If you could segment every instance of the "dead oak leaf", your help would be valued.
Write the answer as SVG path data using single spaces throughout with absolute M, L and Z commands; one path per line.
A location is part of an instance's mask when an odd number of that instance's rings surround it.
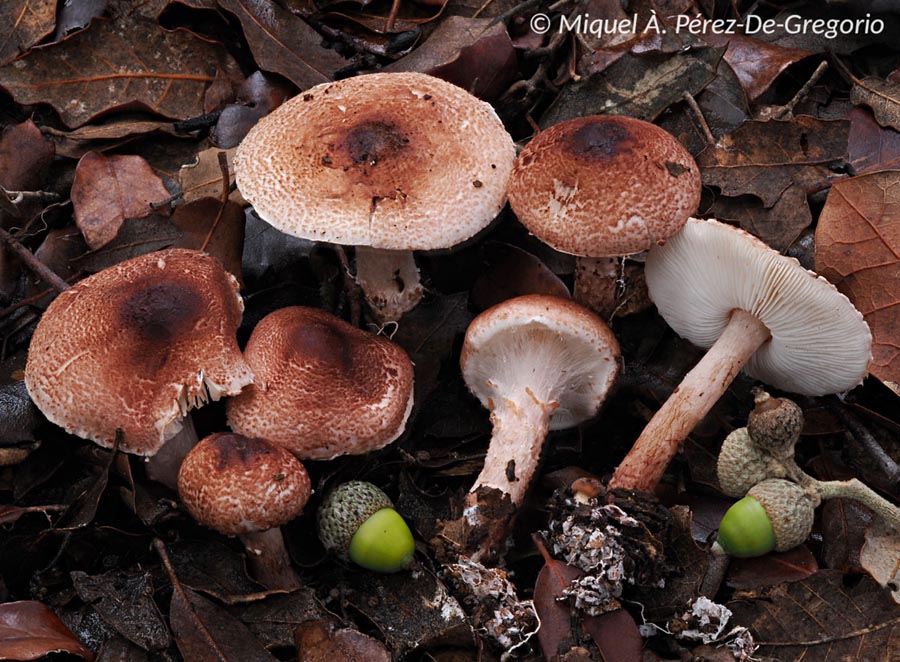
M 141 218 L 153 212 L 152 203 L 167 199 L 169 194 L 162 181 L 142 157 L 134 155 L 115 155 L 108 157 L 96 152 L 88 152 L 80 160 L 76 168 L 71 194 L 75 220 L 89 247 L 94 250 L 99 249 L 114 239 L 126 218 Z
M 221 46 L 197 38 L 186 31 L 166 31 L 151 18 L 135 11 L 111 21 L 95 21 L 91 27 L 58 43 L 37 49 L 0 69 L 0 84 L 18 103 L 27 104 L 42 102 L 53 106 L 68 127 L 79 126 L 104 112 L 124 107 L 147 109 L 169 118 L 184 119 L 202 114 L 205 90 L 215 80 L 217 67 L 230 72 L 236 70 L 236 64 Z
M 882 126 L 900 130 L 900 83 L 894 83 L 874 77 L 867 77 L 863 79 L 854 79 L 854 84 L 851 93 L 851 102 L 856 105 L 865 105 L 871 108 L 878 123 Z
M 55 652 L 65 652 L 90 660 L 94 659 L 91 651 L 79 642 L 72 633 L 59 619 L 50 608 L 41 603 L 33 601 L 19 601 L 0 604 L 0 659 L 19 660 L 35 660 Z
M 54 31 L 56 20 L 56 0 L 8 0 L 0 4 L 0 64 L 7 64 Z
M 816 271 L 836 285 L 840 291 L 847 295 L 864 316 L 873 333 L 873 356 L 869 371 L 885 383 L 900 383 L 900 170 L 871 173 L 835 182 L 828 196 L 817 226 L 815 265 Z

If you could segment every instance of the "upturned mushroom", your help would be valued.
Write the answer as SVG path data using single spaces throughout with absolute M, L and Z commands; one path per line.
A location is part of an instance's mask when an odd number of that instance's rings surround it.
M 479 547 L 474 554 L 476 558 L 491 554 L 502 548 L 508 522 L 494 518 L 494 513 L 513 510 L 522 502 L 536 472 L 546 436 L 549 431 L 571 427 L 596 415 L 618 372 L 619 345 L 611 330 L 594 314 L 572 301 L 544 295 L 526 295 L 503 302 L 480 314 L 467 329 L 461 356 L 462 373 L 471 392 L 490 410 L 493 432 L 483 468 L 467 498 L 464 518 L 474 533 L 471 537 Z
M 178 490 L 182 501 L 189 512 L 199 523 L 226 535 L 239 537 L 247 549 L 254 578 L 269 589 L 294 590 L 300 585 L 291 564 L 280 526 L 299 516 L 311 494 L 310 480 L 303 465 L 288 451 L 265 440 L 228 433 L 218 433 L 202 439 L 185 458 L 178 475 Z
M 450 248 L 475 235 L 493 220 L 505 204 L 507 180 L 515 157 L 514 144 L 491 106 L 450 83 L 418 72 L 368 74 L 313 87 L 279 107 L 255 126 L 240 145 L 234 160 L 237 186 L 259 216 L 283 232 L 299 237 L 356 247 L 357 278 L 377 316 L 384 321 L 395 320 L 415 306 L 423 293 L 412 251 Z
M 691 155 L 674 137 L 656 125 L 628 117 L 605 115 L 579 118 L 559 123 L 543 130 L 523 148 L 512 171 L 508 193 L 511 208 L 526 228 L 541 240 L 559 251 L 580 256 L 576 262 L 575 300 L 608 314 L 615 301 L 605 293 L 614 293 L 614 287 L 601 287 L 601 281 L 619 277 L 615 256 L 625 256 L 645 251 L 676 233 L 696 210 L 700 201 L 701 181 L 698 167 Z
M 232 430 L 248 436 L 259 436 L 285 447 L 301 459 L 327 460 L 341 455 L 360 454 L 384 447 L 402 435 L 413 404 L 413 366 L 404 350 L 386 338 L 365 332 L 324 311 L 302 307 L 288 307 L 269 314 L 255 328 L 245 350 L 245 357 L 255 376 L 254 384 L 247 387 L 242 394 L 227 401 L 228 422 Z
M 108 448 L 113 445 L 117 428 L 122 430 L 121 451 L 149 457 L 155 456 L 184 429 L 192 434 L 188 411 L 211 400 L 238 394 L 253 378 L 237 345 L 236 334 L 244 309 L 237 282 L 213 257 L 195 250 L 169 249 L 125 261 L 82 280 L 58 296 L 43 315 L 32 338 L 24 377 L 30 396 L 47 419 L 74 434 Z M 159 473 L 162 482 L 174 487 L 179 462 L 188 449 L 183 447 Z
M 871 333 L 859 310 L 828 281 L 803 268 L 795 259 L 784 257 L 745 231 L 711 220 L 690 219 L 681 232 L 650 251 L 645 265 L 649 295 L 668 324 L 682 337 L 709 350 L 655 414 L 615 473 L 610 485 L 649 491 L 654 489 L 684 439 L 715 404 L 742 368 L 748 375 L 784 391 L 814 396 L 847 391 L 863 381 L 871 355 Z

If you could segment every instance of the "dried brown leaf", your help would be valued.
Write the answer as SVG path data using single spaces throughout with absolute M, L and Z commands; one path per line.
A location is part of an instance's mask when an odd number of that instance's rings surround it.
M 349 64 L 338 53 L 321 45 L 322 39 L 306 22 L 279 4 L 263 0 L 218 0 L 222 8 L 234 14 L 240 21 L 251 50 L 260 68 L 283 75 L 302 89 L 332 80 L 335 72 Z
M 7 64 L 39 42 L 45 37 L 53 32 L 56 22 L 56 0 L 8 0 L 0 4 L 0 61 L 0 65 Z
M 843 572 L 835 570 L 823 570 L 801 581 L 779 585 L 756 594 L 739 595 L 727 605 L 734 612 L 734 621 L 750 627 L 761 648 L 753 655 L 762 658 L 771 656 L 782 662 L 795 662 L 814 660 L 818 662 L 843 662 L 847 660 L 877 660 L 894 659 L 895 643 L 900 633 L 900 607 L 892 601 L 890 594 L 866 576 L 856 584 L 845 585 Z
M 56 109 L 67 126 L 80 126 L 103 112 L 128 106 L 146 109 L 168 118 L 183 119 L 203 114 L 204 93 L 215 77 L 218 68 L 233 72 L 236 65 L 221 46 L 201 40 L 182 30 L 166 31 L 152 18 L 134 10 L 111 21 L 98 21 L 88 29 L 55 44 L 35 50 L 13 63 L 0 68 L 0 87 L 6 89 L 19 104 L 49 103 Z
M 541 623 L 537 635 L 545 659 L 551 659 L 568 651 L 579 642 L 579 633 L 568 601 L 558 601 L 564 597 L 563 591 L 571 581 L 582 576 L 583 572 L 561 561 L 551 559 L 542 568 L 535 583 L 534 594 L 534 606 Z
M 891 83 L 875 77 L 867 77 L 861 80 L 855 79 L 851 94 L 851 103 L 858 105 L 865 105 L 871 108 L 878 123 L 882 126 L 900 130 L 900 83 Z
M 88 660 L 93 660 L 93 653 L 78 641 L 72 633 L 47 606 L 35 601 L 21 601 L 0 604 L 0 660 L 35 660 L 51 653 L 58 652 L 70 653 Z
M 820 216 L 816 232 L 815 269 L 849 297 L 863 314 L 873 333 L 873 358 L 869 371 L 884 382 L 900 383 L 900 279 L 897 274 L 900 263 L 900 171 L 886 171 L 868 174 L 835 182 Z
M 172 122 L 160 121 L 136 120 L 128 118 L 117 118 L 101 124 L 88 124 L 71 131 L 60 131 L 49 128 L 44 129 L 56 148 L 57 155 L 77 160 L 90 151 L 105 151 L 122 145 L 132 140 L 155 133 L 179 137 Z
M 204 250 L 218 259 L 228 271 L 232 274 L 243 284 L 241 264 L 244 239 L 245 217 L 243 209 L 236 203 L 227 200 L 224 206 L 219 200 L 212 198 L 203 198 L 177 207 L 170 221 L 182 232 L 182 237 L 174 246 L 200 250 Z
M 218 153 L 224 150 L 209 148 L 198 153 L 195 162 L 183 165 L 179 172 L 184 202 L 190 202 L 207 197 L 217 198 L 221 196 L 222 188 L 222 171 L 219 164 Z M 233 158 L 236 147 L 225 151 L 228 167 L 229 182 L 234 182 Z M 229 196 L 229 200 L 242 205 L 247 205 L 236 188 Z
M 732 559 L 728 569 L 728 575 L 727 579 L 729 586 L 738 589 L 758 589 L 783 583 L 805 579 L 818 571 L 819 567 L 815 558 L 806 546 L 802 545 L 785 552 L 773 553 L 760 557 L 748 559 Z
M 891 596 L 896 603 L 900 604 L 900 534 L 882 520 L 878 520 L 866 530 L 865 542 L 860 553 L 860 562 L 867 573 L 880 585 L 889 589 Z
M 89 152 L 81 158 L 76 168 L 71 194 L 75 220 L 90 248 L 94 250 L 101 248 L 114 239 L 126 218 L 142 218 L 154 212 L 151 204 L 168 198 L 169 194 L 162 181 L 142 157 L 134 155 L 115 155 L 108 157 L 96 152 Z
M 0 135 L 0 185 L 8 190 L 25 191 L 40 189 L 45 179 L 54 155 L 54 146 L 44 138 L 36 125 L 30 119 L 18 124 L 5 127 Z
M 787 67 L 814 53 L 801 49 L 787 48 L 740 34 L 718 34 L 711 32 L 703 35 L 704 40 L 715 46 L 727 46 L 724 57 L 736 73 L 748 97 L 752 101 L 761 96 Z
M 492 19 L 451 16 L 442 21 L 426 41 L 415 48 L 411 53 L 385 68 L 386 71 L 413 71 L 431 74 L 455 84 L 483 99 L 492 100 L 500 96 L 519 77 L 513 45 L 503 23 L 493 23 Z
M 848 142 L 848 160 L 858 175 L 876 171 L 900 168 L 900 132 L 890 128 L 884 128 L 879 125 L 870 111 L 864 108 L 855 108 L 846 115 L 851 124 Z
M 353 662 L 390 662 L 391 656 L 388 650 L 380 642 L 353 629 L 338 629 L 331 620 L 318 620 L 302 624 L 296 630 L 296 647 L 298 651 L 298 662 L 336 662 L 340 661 Z

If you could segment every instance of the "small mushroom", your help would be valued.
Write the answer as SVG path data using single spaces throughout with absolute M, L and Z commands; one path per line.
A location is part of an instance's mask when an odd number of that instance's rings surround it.
M 108 448 L 113 446 L 117 428 L 123 431 L 120 451 L 154 457 L 184 429 L 192 435 L 188 411 L 211 400 L 238 394 L 253 378 L 237 344 L 236 333 L 244 309 L 237 282 L 214 257 L 194 250 L 169 249 L 124 261 L 82 280 L 59 295 L 44 313 L 32 338 L 24 377 L 31 398 L 47 419 L 74 434 Z M 158 474 L 164 483 L 174 488 L 178 465 L 188 448 L 182 448 Z M 197 441 L 194 435 L 187 446 Z
M 782 256 L 748 233 L 714 220 L 690 219 L 681 232 L 648 253 L 646 275 L 651 298 L 666 321 L 678 334 L 709 351 L 684 379 L 650 421 L 614 475 L 610 486 L 647 490 L 654 489 L 683 440 L 715 404 L 742 368 L 751 376 L 784 391 L 816 396 L 849 390 L 863 381 L 871 355 L 871 333 L 859 310 L 828 281 L 805 269 L 795 259 Z
M 280 526 L 299 516 L 311 494 L 310 480 L 303 465 L 288 451 L 265 440 L 229 433 L 217 433 L 203 439 L 190 452 L 184 460 L 178 476 L 178 489 L 182 502 L 198 523 L 230 536 L 239 536 L 249 553 L 251 568 L 256 579 L 269 589 L 294 590 L 300 585 L 287 552 Z
M 289 235 L 356 247 L 357 278 L 376 314 L 383 321 L 395 320 L 417 304 L 423 293 L 412 251 L 450 248 L 475 235 L 495 218 L 505 204 L 507 180 L 515 157 L 514 144 L 491 106 L 451 83 L 421 73 L 371 73 L 309 88 L 260 121 L 241 142 L 234 160 L 237 186 L 261 218 Z
M 490 513 L 481 505 L 486 501 L 507 502 L 515 508 L 522 502 L 537 468 L 547 431 L 571 427 L 596 415 L 618 371 L 619 345 L 610 329 L 590 311 L 569 300 L 543 295 L 528 295 L 505 301 L 480 314 L 467 329 L 461 356 L 462 373 L 469 388 L 490 411 L 493 433 L 483 468 L 468 496 L 465 519 L 472 528 L 485 530 L 484 540 L 475 556 L 480 557 L 501 547 L 507 522 L 492 522 Z
M 255 375 L 255 382 L 240 395 L 228 401 L 227 410 L 229 424 L 232 430 L 248 436 L 259 436 L 285 447 L 301 459 L 327 460 L 341 455 L 360 454 L 384 447 L 402 435 L 413 404 L 413 367 L 404 350 L 387 339 L 362 331 L 323 311 L 302 307 L 288 307 L 269 314 L 255 328 L 245 350 L 245 357 Z
M 615 282 L 619 276 L 618 260 L 610 258 L 644 252 L 677 232 L 697 209 L 700 200 L 701 182 L 699 170 L 692 156 L 674 137 L 656 125 L 628 117 L 603 115 L 578 118 L 558 123 L 542 131 L 523 148 L 512 171 L 508 193 L 511 208 L 529 231 L 557 250 L 579 256 L 576 267 L 575 300 L 605 314 L 611 314 L 615 301 Z

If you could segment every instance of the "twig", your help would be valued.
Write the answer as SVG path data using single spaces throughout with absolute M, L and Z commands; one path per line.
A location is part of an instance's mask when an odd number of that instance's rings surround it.
M 219 210 L 207 235 L 203 243 L 199 250 L 205 252 L 213 236 L 223 215 L 228 202 L 228 198 L 230 193 L 230 179 L 228 169 L 227 154 L 223 151 L 218 151 L 217 157 L 222 177 L 222 190 L 220 196 L 220 205 Z
M 706 140 L 710 146 L 715 146 L 716 141 L 710 129 L 703 113 L 693 96 L 688 92 L 684 91 L 682 96 L 695 115 Z
M 794 107 L 807 95 L 810 90 L 824 74 L 828 67 L 828 62 L 823 60 L 818 66 L 812 75 L 788 103 L 776 110 L 772 115 L 772 119 L 780 119 L 793 111 Z
M 33 253 L 20 243 L 17 239 L 4 229 L 0 227 L 0 237 L 22 260 L 26 265 L 46 283 L 58 291 L 62 292 L 69 288 L 69 285 L 60 277 L 48 267 L 35 257 Z
M 389 33 L 393 31 L 402 0 L 393 0 L 391 8 L 385 24 L 384 32 Z
M 892 484 L 900 480 L 900 467 L 884 449 L 865 425 L 861 423 L 857 417 L 847 410 L 846 406 L 834 395 L 825 400 L 829 409 L 846 427 L 851 435 L 863 448 L 872 459 L 878 463 L 880 469 Z
M 0 187 L 0 191 L 6 194 L 12 204 L 17 205 L 23 202 L 30 201 L 45 202 L 54 202 L 60 200 L 60 194 L 49 191 L 23 191 L 7 190 Z
M 0 311 L 0 320 L 8 316 L 20 308 L 34 304 L 55 291 L 55 288 L 49 288 L 41 292 L 32 296 L 22 299 L 17 302 L 12 304 Z

